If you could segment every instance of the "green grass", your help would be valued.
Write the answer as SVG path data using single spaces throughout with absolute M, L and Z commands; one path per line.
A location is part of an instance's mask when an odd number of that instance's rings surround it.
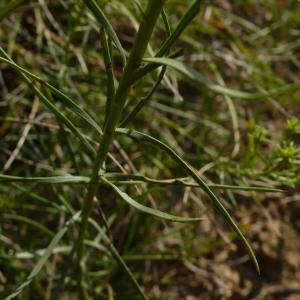
M 0 296 L 6 299 L 29 299 L 33 296 L 43 299 L 73 299 L 75 294 L 81 299 L 152 299 L 151 287 L 154 283 L 145 270 L 145 264 L 157 259 L 162 261 L 175 260 L 192 261 L 220 247 L 229 247 L 221 238 L 199 238 L 199 233 L 205 232 L 203 223 L 213 222 L 218 214 L 227 225 L 218 222 L 215 229 L 225 230 L 231 241 L 240 243 L 253 262 L 246 268 L 259 270 L 259 262 L 246 236 L 251 236 L 251 225 L 234 221 L 236 214 L 248 195 L 257 200 L 259 193 L 280 197 L 287 188 L 298 186 L 300 181 L 299 118 L 299 85 L 296 74 L 299 69 L 299 31 L 296 26 L 300 13 L 299 7 L 288 0 L 280 9 L 274 1 L 253 3 L 249 1 L 233 4 L 231 9 L 202 1 L 138 1 L 130 3 L 89 0 L 83 1 L 67 1 L 59 0 L 49 3 L 45 1 L 0 1 L 0 85 L 2 98 L 0 102 L 1 171 L 0 178 L 1 238 L 0 255 L 1 259 Z M 262 14 L 252 19 L 251 8 Z M 175 238 L 176 246 L 168 242 Z

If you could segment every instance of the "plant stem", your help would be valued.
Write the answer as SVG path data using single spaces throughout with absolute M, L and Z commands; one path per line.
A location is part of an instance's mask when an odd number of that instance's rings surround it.
M 106 124 L 107 120 L 108 117 L 111 111 L 111 107 L 114 99 L 115 93 L 115 84 L 113 67 L 112 56 L 112 50 L 111 48 L 112 44 L 110 39 L 107 39 L 106 34 L 104 28 L 101 28 L 100 33 L 100 38 L 103 49 L 103 58 L 104 60 L 107 77 L 107 88 L 106 95 L 107 93 L 106 100 L 105 120 L 104 124 Z
M 77 261 L 78 283 L 80 299 L 89 299 L 88 295 L 84 286 L 83 271 L 84 240 L 86 233 L 89 218 L 92 208 L 93 200 L 97 192 L 98 187 L 99 171 L 106 159 L 110 147 L 114 139 L 116 128 L 119 121 L 132 84 L 132 77 L 134 72 L 139 68 L 156 23 L 166 0 L 149 0 L 146 9 L 143 20 L 140 26 L 132 49 L 122 77 L 115 95 L 110 112 L 107 119 L 101 141 L 94 164 L 93 169 L 92 176 L 87 188 L 87 193 L 85 201 L 83 205 L 80 231 L 77 252 Z
M 200 4 L 202 0 L 194 0 L 194 1 L 190 7 L 177 25 L 175 29 L 165 41 L 155 55 L 155 57 L 161 57 L 165 55 L 169 52 L 171 48 L 178 39 L 182 33 L 194 18 L 196 17 L 200 10 Z M 135 73 L 132 79 L 134 83 L 135 82 L 149 73 L 153 71 L 160 66 L 159 64 L 151 63 L 141 68 L 136 72 Z
M 135 41 L 122 77 L 120 82 L 112 105 L 112 109 L 105 127 L 101 143 L 100 151 L 101 161 L 105 160 L 110 146 L 114 138 L 115 133 L 115 129 L 120 119 L 132 82 L 132 78 L 134 73 L 139 67 L 148 45 L 152 33 L 158 17 L 159 17 L 161 11 L 166 0 L 149 0 L 146 10 L 144 18 L 141 24 Z

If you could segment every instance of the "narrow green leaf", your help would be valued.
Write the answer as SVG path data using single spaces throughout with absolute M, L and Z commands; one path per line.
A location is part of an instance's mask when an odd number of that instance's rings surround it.
M 258 272 L 260 272 L 259 266 L 254 252 L 251 246 L 243 234 L 240 229 L 222 203 L 205 182 L 198 174 L 197 171 L 178 155 L 174 150 L 164 143 L 146 134 L 133 130 L 126 129 L 122 128 L 119 128 L 115 131 L 118 133 L 124 134 L 128 136 L 139 140 L 143 140 L 159 148 L 165 152 L 196 182 L 210 198 L 217 210 L 224 218 L 238 236 L 251 257 Z
M 111 187 L 120 197 L 130 205 L 142 212 L 152 215 L 161 219 L 165 219 L 166 220 L 176 222 L 197 222 L 203 220 L 202 218 L 192 218 L 180 217 L 176 216 L 151 208 L 145 206 L 137 202 L 133 199 L 127 194 L 123 192 L 116 186 L 105 178 L 106 177 L 101 177 L 101 179 Z
M 125 52 L 119 40 L 119 39 L 112 26 L 99 6 L 95 0 L 83 0 L 83 1 L 93 14 L 96 19 L 105 29 L 111 39 L 112 40 L 122 56 L 123 63 L 124 67 L 126 63 L 126 57 Z
M 41 177 L 23 177 L 15 176 L 0 174 L 0 182 L 23 182 L 44 183 L 54 184 L 63 183 L 88 183 L 90 179 L 89 177 L 81 176 L 77 176 L 67 175 L 61 176 Z
M 51 255 L 53 251 L 56 247 L 67 231 L 70 226 L 79 219 L 81 212 L 78 212 L 68 221 L 62 229 L 60 229 L 54 237 L 44 253 L 43 254 L 29 275 L 23 283 L 17 288 L 15 292 L 6 297 L 4 300 L 10 300 L 15 298 L 22 293 L 22 292 L 32 281 L 39 273 L 46 263 L 48 259 Z
M 299 88 L 299 84 L 288 84 L 276 89 L 271 90 L 267 92 L 246 92 L 234 90 L 217 84 L 207 79 L 195 70 L 187 66 L 183 63 L 177 60 L 169 58 L 158 58 L 155 57 L 151 58 L 146 58 L 142 60 L 152 63 L 156 63 L 160 65 L 165 65 L 171 67 L 185 75 L 191 79 L 205 86 L 209 89 L 217 93 L 230 96 L 236 98 L 250 100 L 261 99 L 270 96 L 274 96 L 286 93 L 296 88 Z
M 10 64 L 16 71 L 24 80 L 30 88 L 35 95 L 38 96 L 41 101 L 59 120 L 80 140 L 82 144 L 85 148 L 90 154 L 95 155 L 95 151 L 94 149 L 89 142 L 82 134 L 80 131 L 64 113 L 58 108 L 56 106 L 51 100 L 36 87 L 27 75 L 23 71 L 18 68 L 16 68 L 14 63 L 13 62 L 2 48 L 0 48 L 0 51 L 7 59 L 0 57 L 0 61 L 6 61 L 7 63 L 11 62 L 13 64 Z
M 166 66 L 164 66 L 160 72 L 156 81 L 154 85 L 146 96 L 140 100 L 130 112 L 121 123 L 121 125 L 119 126 L 125 127 L 132 121 L 133 121 L 136 116 L 141 110 L 150 100 L 154 94 L 157 90 L 160 85 L 160 84 L 164 77 L 166 70 Z
M 146 176 L 140 175 L 138 174 L 126 175 L 122 173 L 107 173 L 104 175 L 111 183 L 127 184 L 148 183 L 162 185 L 176 185 L 190 187 L 200 187 L 196 182 L 189 180 L 189 178 L 182 178 L 160 179 L 156 179 L 150 178 Z M 264 192 L 284 192 L 283 190 L 271 187 L 259 186 L 239 186 L 223 184 L 207 184 L 210 188 L 215 189 L 234 190 L 241 191 Z
M 164 180 L 150 178 L 142 175 L 126 175 L 119 173 L 107 173 L 103 175 L 103 176 L 113 183 L 128 185 L 144 183 L 156 184 L 161 185 L 175 185 L 198 188 L 200 185 L 185 178 L 180 178 L 162 179 Z M 22 183 L 30 182 L 37 183 L 60 184 L 64 183 L 73 184 L 86 184 L 91 180 L 90 177 L 84 176 L 62 175 L 64 176 L 37 177 L 25 177 L 15 176 L 0 174 L 0 182 L 24 182 Z M 260 192 L 278 192 L 283 193 L 283 190 L 271 187 L 263 186 L 240 186 L 221 184 L 207 184 L 208 187 L 212 189 L 235 190 L 239 191 Z M 104 183 L 100 179 L 100 183 Z
M 162 10 L 161 14 L 165 29 L 168 39 L 170 37 L 172 33 L 171 30 L 170 22 L 169 21 L 167 15 L 164 8 L 163 10 L 162 8 Z
M 170 50 L 172 46 L 180 36 L 185 29 L 197 15 L 199 13 L 201 0 L 195 0 L 190 7 L 183 16 L 177 25 L 175 29 L 169 36 L 165 41 L 158 51 L 155 56 L 160 57 L 166 54 Z
M 26 75 L 34 80 L 38 81 L 39 82 L 49 89 L 52 93 L 58 97 L 62 104 L 63 104 L 68 108 L 74 113 L 83 119 L 90 125 L 99 133 L 103 132 L 102 131 L 101 129 L 94 119 L 69 97 L 65 94 L 44 80 L 38 76 L 32 73 L 21 67 L 11 60 L 5 51 L 0 47 L 0 52 L 7 58 L 1 57 L 0 56 L 0 61 L 7 64 L 13 68 L 14 70 L 20 74 Z

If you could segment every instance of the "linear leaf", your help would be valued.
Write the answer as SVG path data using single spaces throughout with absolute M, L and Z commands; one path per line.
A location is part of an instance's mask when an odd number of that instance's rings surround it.
M 67 175 L 61 176 L 41 177 L 23 177 L 15 176 L 0 174 L 0 182 L 24 182 L 45 183 L 53 184 L 62 183 L 88 183 L 90 179 L 89 177 L 81 176 L 77 176 Z
M 164 219 L 169 221 L 178 222 L 195 222 L 203 220 L 202 218 L 194 218 L 180 217 L 176 216 L 151 208 L 145 206 L 137 202 L 124 192 L 122 192 L 119 188 L 109 181 L 106 178 L 102 177 L 102 180 L 106 183 L 125 201 L 130 205 L 142 212 L 152 215 L 161 219 Z
M 121 123 L 121 126 L 127 127 L 127 126 L 136 116 L 141 110 L 150 100 L 154 94 L 157 90 L 164 77 L 166 70 L 166 66 L 164 66 L 160 72 L 156 81 L 154 85 L 151 89 L 149 93 L 136 104 L 135 106 Z
M 174 31 L 170 34 L 156 54 L 155 56 L 158 57 L 165 55 L 170 50 L 172 46 L 178 39 L 182 33 L 185 29 L 197 15 L 199 13 L 201 0 L 195 0 L 190 7 L 183 16 L 177 25 Z
M 21 67 L 14 62 L 9 58 L 4 50 L 0 47 L 0 52 L 8 58 L 0 57 L 0 61 L 7 64 L 13 68 L 16 71 L 25 75 L 39 82 L 45 86 L 55 95 L 60 99 L 61 103 L 65 105 L 67 107 L 74 113 L 85 120 L 88 124 L 92 126 L 99 133 L 103 132 L 102 131 L 101 129 L 94 119 L 69 97 L 61 91 L 56 88 L 38 76 Z
M 193 188 L 199 187 L 199 184 L 186 178 L 157 179 L 149 178 L 149 177 L 137 174 L 130 175 L 126 175 L 122 173 L 107 173 L 104 175 L 111 183 L 127 184 L 148 183 L 160 185 L 176 185 L 190 187 L 195 187 Z M 222 184 L 207 184 L 210 188 L 214 189 L 235 190 L 241 191 L 264 192 L 284 192 L 283 190 L 271 187 L 263 186 L 241 186 Z
M 112 26 L 99 6 L 95 0 L 82 0 L 91 11 L 96 19 L 105 29 L 107 33 L 121 54 L 124 66 L 125 66 L 126 62 L 126 57 L 125 52 L 119 40 L 119 39 Z
M 37 88 L 26 74 L 20 70 L 11 65 L 16 71 L 25 81 L 34 94 L 39 97 L 39 98 L 44 105 L 68 128 L 69 128 L 72 133 L 79 139 L 87 151 L 93 155 L 95 155 L 95 151 L 89 142 L 82 134 L 80 131 L 64 113 L 58 108 L 56 106 L 48 97 Z M 1 47 L 0 52 L 8 59 L 4 59 L 0 57 L 0 61 L 6 60 L 8 62 L 12 62 L 12 61 L 4 51 Z
M 185 178 L 157 179 L 150 178 L 142 175 L 126 175 L 119 173 L 107 173 L 103 175 L 103 176 L 113 183 L 128 185 L 146 183 L 161 185 L 176 185 L 196 188 L 200 185 L 196 183 Z M 84 176 L 62 175 L 64 176 L 37 177 L 24 177 L 0 174 L 0 182 L 29 182 L 40 183 L 59 184 L 63 183 L 76 184 L 84 184 L 90 182 L 90 177 Z M 235 190 L 239 191 L 264 192 L 284 192 L 283 190 L 271 187 L 263 186 L 247 186 L 220 184 L 207 184 L 208 187 L 212 189 Z
M 171 67 L 185 75 L 191 79 L 205 86 L 209 89 L 217 93 L 230 96 L 236 98 L 251 100 L 260 99 L 265 97 L 278 95 L 286 93 L 296 88 L 299 88 L 299 84 L 288 84 L 283 86 L 276 89 L 271 90 L 267 92 L 245 92 L 231 89 L 217 84 L 203 77 L 200 73 L 181 62 L 170 58 L 159 58 L 154 57 L 152 58 L 145 58 L 142 60 L 152 63 L 156 63 L 160 65 L 165 65 Z
M 239 227 L 226 209 L 222 203 L 205 182 L 197 173 L 197 171 L 178 155 L 174 150 L 164 143 L 146 134 L 133 130 L 126 129 L 122 128 L 118 128 L 116 132 L 126 135 L 139 140 L 143 140 L 159 148 L 168 154 L 188 175 L 192 177 L 197 184 L 202 188 L 205 193 L 209 196 L 217 210 L 224 218 L 238 236 L 251 257 L 258 272 L 261 272 L 254 252 L 251 246 L 241 231 Z

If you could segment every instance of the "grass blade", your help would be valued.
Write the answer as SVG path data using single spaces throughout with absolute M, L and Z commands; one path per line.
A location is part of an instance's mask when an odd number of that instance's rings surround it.
M 95 155 L 95 151 L 87 139 L 83 136 L 79 130 L 65 114 L 58 108 L 56 106 L 49 98 L 36 87 L 30 79 L 23 71 L 18 68 L 15 67 L 15 65 L 10 59 L 7 55 L 2 48 L 0 48 L 0 52 L 8 58 L 6 59 L 0 57 L 0 61 L 6 61 L 7 63 L 11 62 L 11 64 L 10 64 L 14 69 L 24 80 L 35 95 L 38 96 L 41 101 L 59 120 L 80 140 L 82 144 L 85 148 L 90 154 Z
M 173 185 L 198 188 L 200 186 L 196 183 L 191 181 L 186 178 L 180 178 L 162 179 L 164 180 L 150 178 L 142 175 L 125 175 L 121 173 L 107 173 L 102 175 L 112 183 L 117 183 L 121 184 L 128 185 L 143 183 L 147 183 L 160 185 L 164 186 Z M 90 181 L 90 177 L 84 176 L 79 176 L 65 175 L 61 176 L 39 177 L 25 177 L 15 176 L 0 174 L 0 182 L 24 182 L 22 183 L 31 182 L 38 183 L 59 184 L 63 183 L 72 184 L 85 184 Z M 283 193 L 283 190 L 271 187 L 263 186 L 241 186 L 222 184 L 207 184 L 208 187 L 212 189 L 234 190 L 238 191 L 261 192 L 276 192 Z M 100 179 L 100 183 L 104 183 Z
M 23 177 L 15 176 L 0 174 L 0 182 L 22 182 L 27 183 L 25 182 L 44 183 L 52 184 L 67 183 L 88 183 L 90 179 L 89 177 L 81 176 L 77 176 L 67 175 L 61 176 L 41 177 Z
M 143 98 L 138 102 L 132 110 L 121 123 L 122 128 L 123 127 L 126 127 L 130 122 L 134 120 L 136 116 L 141 110 L 150 100 L 154 94 L 157 90 L 164 77 L 166 70 L 166 66 L 164 66 L 160 72 L 156 81 L 154 85 L 151 89 L 149 93 Z
M 160 219 L 162 219 L 175 222 L 195 222 L 203 220 L 202 218 L 192 218 L 180 217 L 176 216 L 151 208 L 145 206 L 137 202 L 133 199 L 127 194 L 123 192 L 116 186 L 105 178 L 104 177 L 100 178 L 111 187 L 120 197 L 130 205 L 137 209 L 138 210 L 143 212 L 154 216 Z
M 271 90 L 267 92 L 246 92 L 234 90 L 217 84 L 207 79 L 195 70 L 187 66 L 183 63 L 177 60 L 169 58 L 159 58 L 153 57 L 155 58 L 146 58 L 142 60 L 152 63 L 156 63 L 160 65 L 165 65 L 171 67 L 176 70 L 193 80 L 205 86 L 212 91 L 221 94 L 230 96 L 234 98 L 249 100 L 254 100 L 264 98 L 270 96 L 274 96 L 286 93 L 296 88 L 299 88 L 299 84 L 288 84 L 276 89 Z
M 201 0 L 195 0 L 191 6 L 187 11 L 178 24 L 175 29 L 172 33 L 166 40 L 163 44 L 158 51 L 155 56 L 158 57 L 162 56 L 169 52 L 169 51 L 173 45 L 178 39 L 184 30 L 197 15 L 199 13 Z
M 226 221 L 231 227 L 240 239 L 251 258 L 259 274 L 260 270 L 254 251 L 251 246 L 241 231 L 239 227 L 233 219 L 222 203 L 205 182 L 197 173 L 197 171 L 180 157 L 174 150 L 164 143 L 146 134 L 133 130 L 118 128 L 117 132 L 139 140 L 143 140 L 159 148 L 165 152 L 198 184 L 209 197 L 212 201 L 218 212 L 223 216 Z
M 90 125 L 99 133 L 103 132 L 102 131 L 101 129 L 94 119 L 69 97 L 61 91 L 56 88 L 38 76 L 32 73 L 21 67 L 14 62 L 12 60 L 2 48 L 0 46 L 0 52 L 7 58 L 1 57 L 0 56 L 0 61 L 12 67 L 15 71 L 19 73 L 27 76 L 34 80 L 35 80 L 42 84 L 46 87 L 55 95 L 60 99 L 61 103 L 65 105 L 67 107 L 74 113 L 83 119 Z
M 116 47 L 119 51 L 122 57 L 123 63 L 124 66 L 126 63 L 126 57 L 125 52 L 119 40 L 119 39 L 112 26 L 99 6 L 95 0 L 83 0 L 83 1 L 93 14 L 96 19 L 105 29 L 111 39 L 114 43 Z
M 189 187 L 193 187 L 195 188 L 200 186 L 187 178 L 180 178 L 162 179 L 164 180 L 150 178 L 146 176 L 140 175 L 126 175 L 122 173 L 106 173 L 104 176 L 111 182 L 113 183 L 128 184 L 147 183 L 161 185 L 175 185 Z M 271 187 L 259 186 L 239 186 L 223 184 L 207 184 L 210 188 L 214 189 L 235 190 L 240 191 L 263 192 L 284 192 L 283 190 Z

